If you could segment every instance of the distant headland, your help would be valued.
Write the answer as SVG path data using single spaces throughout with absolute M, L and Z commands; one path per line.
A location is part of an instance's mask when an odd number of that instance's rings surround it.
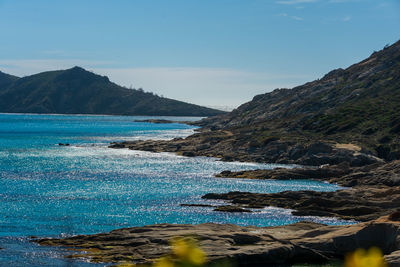
M 105 76 L 101 76 L 86 70 L 80 67 L 74 67 L 70 69 L 44 72 L 37 74 L 21 78 L 0 72 L 0 112 L 9 113 L 84 114 L 129 115 L 170 116 L 199 116 L 203 117 L 217 115 L 225 112 L 218 110 L 187 103 L 159 96 L 150 92 L 146 92 L 141 89 L 129 89 L 118 85 L 112 82 Z

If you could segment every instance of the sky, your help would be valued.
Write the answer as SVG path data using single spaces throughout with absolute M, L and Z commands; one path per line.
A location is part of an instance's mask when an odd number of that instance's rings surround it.
M 143 89 L 167 97 L 207 106 L 230 109 L 250 100 L 256 95 L 271 91 L 277 88 L 290 88 L 319 78 L 334 68 L 345 68 L 367 57 L 373 52 L 400 39 L 400 0 L 112 0 L 0 0 L 0 70 L 20 77 L 46 71 L 79 66 L 99 74 L 108 76 L 111 81 L 124 86 Z

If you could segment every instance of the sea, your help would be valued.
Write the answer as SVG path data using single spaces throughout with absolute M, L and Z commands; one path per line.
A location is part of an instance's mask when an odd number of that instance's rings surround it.
M 40 246 L 31 241 L 36 238 L 59 237 L 106 232 L 117 228 L 139 226 L 161 223 L 196 224 L 209 222 L 220 223 L 231 223 L 241 225 L 272 226 L 288 224 L 306 220 L 330 224 L 343 224 L 347 222 L 333 218 L 292 216 L 290 210 L 270 207 L 251 213 L 231 213 L 217 212 L 208 207 L 188 207 L 179 205 L 186 203 L 199 203 L 221 205 L 221 201 L 202 200 L 200 196 L 211 192 L 220 193 L 234 191 L 269 193 L 290 190 L 304 190 L 331 191 L 339 189 L 338 185 L 308 180 L 290 180 L 282 181 L 214 178 L 214 174 L 227 170 L 248 170 L 262 168 L 268 169 L 278 167 L 292 168 L 294 165 L 286 165 L 232 162 L 223 162 L 215 158 L 178 156 L 172 153 L 158 153 L 108 148 L 110 142 L 146 139 L 169 139 L 187 136 L 195 132 L 196 127 L 184 124 L 179 121 L 193 121 L 201 119 L 196 117 L 154 117 L 17 114 L 0 114 L 0 266 L 107 266 L 107 264 L 96 264 L 81 260 L 64 258 L 72 252 L 64 248 Z M 167 119 L 175 122 L 168 124 L 158 124 L 136 121 L 145 119 Z M 70 144 L 60 147 L 59 143 Z

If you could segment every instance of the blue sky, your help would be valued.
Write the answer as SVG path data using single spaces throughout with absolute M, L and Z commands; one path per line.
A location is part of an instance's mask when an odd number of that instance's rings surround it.
M 63 69 L 78 65 L 94 72 L 109 76 L 112 81 L 127 86 L 140 87 L 168 97 L 209 106 L 236 106 L 249 100 L 255 95 L 283 87 L 291 87 L 319 78 L 328 71 L 340 67 L 344 68 L 365 58 L 373 52 L 400 39 L 400 0 L 195 0 L 67 0 L 0 0 L 0 70 L 16 75 L 22 76 L 55 69 Z

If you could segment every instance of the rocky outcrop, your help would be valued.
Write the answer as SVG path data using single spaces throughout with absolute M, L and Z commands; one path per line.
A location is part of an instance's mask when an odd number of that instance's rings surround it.
M 277 89 L 271 92 L 255 96 L 252 100 L 246 103 L 229 113 L 214 117 L 204 119 L 197 124 L 202 127 L 248 133 L 254 146 L 275 140 L 295 142 L 301 151 L 304 143 L 333 141 L 333 142 L 354 144 L 366 151 L 370 151 L 375 155 L 388 161 L 400 159 L 400 140 L 398 136 L 400 129 L 399 119 L 400 115 L 399 103 L 400 99 L 399 91 L 400 85 L 400 40 L 392 45 L 372 54 L 364 60 L 345 69 L 333 70 L 321 78 L 290 89 Z M 305 165 L 319 165 L 312 162 Z M 321 159 L 317 158 L 317 162 Z
M 268 194 L 244 192 L 232 192 L 220 194 L 214 193 L 210 193 L 203 196 L 204 199 L 213 199 L 224 200 L 234 205 L 235 207 L 240 206 L 243 208 L 262 208 L 270 206 L 285 208 L 293 210 L 291 214 L 301 216 L 322 216 L 337 217 L 348 220 L 367 221 L 395 212 L 400 208 L 400 186 L 390 187 L 385 186 L 379 187 L 364 187 L 360 186 L 355 188 L 340 190 L 332 192 L 300 191 L 286 191 Z
M 188 156 L 208 156 L 217 157 L 227 161 L 247 161 L 273 163 L 292 163 L 313 166 L 327 164 L 334 165 L 346 162 L 353 166 L 363 166 L 384 160 L 389 161 L 400 159 L 400 141 L 398 137 L 400 126 L 398 119 L 400 115 L 399 103 L 400 73 L 400 41 L 373 54 L 368 58 L 344 70 L 340 69 L 332 71 L 322 78 L 291 89 L 277 89 L 271 92 L 256 96 L 251 100 L 231 112 L 208 118 L 194 124 L 202 127 L 202 131 L 185 139 L 177 139 L 170 141 L 140 141 L 111 144 L 113 148 L 127 147 L 131 149 L 159 152 L 174 152 Z
M 384 257 L 386 262 L 388 263 L 390 267 L 400 267 L 400 250 L 397 250 L 392 253 Z
M 391 221 L 387 216 L 370 222 L 343 226 L 330 226 L 309 222 L 303 222 L 284 226 L 260 228 L 250 226 L 244 227 L 228 224 L 215 224 L 211 223 L 195 225 L 181 225 L 165 224 L 119 229 L 107 233 L 91 235 L 83 235 L 58 239 L 43 239 L 35 241 L 42 245 L 61 246 L 83 249 L 88 254 L 71 254 L 71 258 L 80 257 L 87 258 L 94 262 L 133 262 L 137 264 L 152 262 L 156 259 L 170 252 L 169 242 L 175 237 L 192 237 L 198 240 L 200 247 L 205 251 L 209 263 L 226 260 L 238 266 L 265 266 L 269 264 L 288 264 L 304 262 L 313 263 L 322 263 L 334 259 L 342 259 L 344 255 L 360 247 L 367 248 L 374 246 L 379 247 L 388 258 L 393 261 L 398 259 L 398 253 L 393 251 L 398 250 L 399 221 Z
M 400 160 L 387 163 L 386 164 L 378 163 L 360 167 L 354 167 L 350 168 L 349 164 L 345 163 L 331 166 L 329 165 L 318 167 L 308 167 L 288 169 L 284 168 L 278 168 L 270 170 L 258 169 L 260 170 L 238 171 L 239 172 L 224 171 L 216 175 L 216 177 L 233 178 L 264 179 L 289 180 L 293 179 L 310 179 L 322 181 L 326 181 L 332 183 L 336 183 L 343 186 L 349 187 L 370 185 L 400 186 Z
M 186 156 L 204 156 L 220 158 L 225 161 L 246 161 L 272 163 L 295 164 L 315 166 L 326 164 L 334 164 L 347 163 L 351 166 L 361 166 L 383 161 L 373 155 L 350 149 L 337 147 L 336 144 L 319 142 L 299 145 L 297 142 L 272 140 L 262 143 L 256 142 L 245 133 L 227 131 L 223 130 L 209 131 L 203 130 L 202 132 L 194 134 L 184 139 L 178 138 L 171 140 L 144 140 L 113 143 L 108 147 L 113 148 L 128 148 L 134 150 L 141 150 L 155 152 L 172 152 Z

